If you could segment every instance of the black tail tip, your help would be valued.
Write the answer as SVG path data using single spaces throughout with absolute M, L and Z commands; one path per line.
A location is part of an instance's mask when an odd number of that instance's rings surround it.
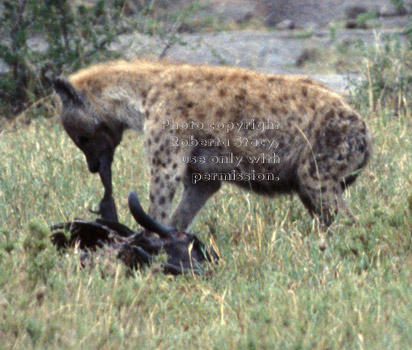
M 132 189 L 129 193 L 128 198 L 129 203 L 135 201 L 133 202 L 138 201 L 139 203 L 139 199 L 137 193 L 133 190 Z
M 135 215 L 137 214 L 139 217 L 146 214 L 141 205 L 139 198 L 137 194 L 134 190 L 131 190 L 129 193 L 128 198 L 128 202 L 129 208 L 136 220 L 137 220 Z

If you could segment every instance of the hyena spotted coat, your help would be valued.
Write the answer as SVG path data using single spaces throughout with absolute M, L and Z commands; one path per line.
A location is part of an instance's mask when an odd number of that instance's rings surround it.
M 151 167 L 149 215 L 163 223 L 186 229 L 203 205 L 220 187 L 224 180 L 255 192 L 268 195 L 280 193 L 296 192 L 311 215 L 317 214 L 326 226 L 331 224 L 334 214 L 341 209 L 348 212 L 342 195 L 347 185 L 351 184 L 368 161 L 371 150 L 371 136 L 364 121 L 341 96 L 308 77 L 296 76 L 267 75 L 239 68 L 215 67 L 204 65 L 172 64 L 160 61 L 115 61 L 96 65 L 71 75 L 68 80 L 59 78 L 55 82 L 55 89 L 62 101 L 61 120 L 65 129 L 74 142 L 84 152 L 90 172 L 99 172 L 106 191 L 100 205 L 101 215 L 107 219 L 118 220 L 112 194 L 110 167 L 116 147 L 120 142 L 125 129 L 144 130 L 145 146 Z M 183 182 L 184 190 L 179 204 L 171 216 L 173 198 L 179 182 Z

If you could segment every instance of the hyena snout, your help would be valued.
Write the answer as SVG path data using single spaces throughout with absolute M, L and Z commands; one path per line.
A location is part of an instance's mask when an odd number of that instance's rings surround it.
M 101 162 L 100 161 L 100 156 L 97 154 L 93 152 L 88 152 L 83 150 L 83 153 L 85 156 L 88 168 L 88 169 L 91 173 L 95 173 L 99 172 Z
M 86 159 L 89 171 L 92 173 L 96 173 L 99 172 L 100 166 L 100 161 L 98 158 L 92 157 L 87 157 L 86 155 Z
M 111 164 L 113 160 L 114 154 L 114 147 L 107 143 L 97 142 L 91 145 L 93 147 L 89 147 L 82 149 L 85 156 L 89 171 L 92 173 L 96 173 L 100 171 L 102 164 L 106 163 Z

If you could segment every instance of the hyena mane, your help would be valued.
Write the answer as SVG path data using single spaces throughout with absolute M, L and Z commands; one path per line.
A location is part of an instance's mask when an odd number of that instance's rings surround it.
M 74 142 L 85 154 L 89 170 L 99 173 L 106 192 L 100 204 L 100 214 L 107 220 L 118 220 L 112 193 L 111 168 L 114 152 L 126 129 L 144 130 L 145 145 L 151 167 L 149 215 L 156 220 L 185 229 L 209 198 L 219 189 L 223 181 L 230 182 L 249 190 L 268 195 L 291 192 L 297 193 L 311 215 L 317 214 L 326 226 L 331 224 L 333 217 L 339 209 L 349 213 L 342 196 L 346 187 L 354 182 L 360 170 L 366 165 L 371 153 L 371 136 L 365 123 L 357 112 L 353 110 L 341 96 L 311 78 L 300 76 L 267 75 L 239 68 L 217 67 L 136 60 L 131 62 L 116 61 L 95 65 L 69 76 L 68 80 L 59 78 L 55 82 L 55 89 L 62 102 L 61 120 L 65 130 Z M 177 186 L 181 181 L 184 186 L 182 198 L 171 216 L 172 202 Z M 270 125 L 262 129 L 255 125 Z

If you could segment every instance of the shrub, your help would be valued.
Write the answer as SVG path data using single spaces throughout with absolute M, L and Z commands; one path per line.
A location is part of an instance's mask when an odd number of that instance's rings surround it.
M 41 280 L 46 281 L 50 273 L 55 266 L 57 261 L 57 254 L 54 248 L 51 244 L 49 236 L 50 233 L 48 228 L 36 221 L 31 221 L 28 225 L 28 233 L 23 243 L 23 247 L 26 253 L 27 275 L 31 281 L 36 282 L 41 279 Z
M 62 74 L 71 72 L 90 63 L 115 57 L 120 54 L 110 50 L 110 46 L 120 34 L 136 30 L 145 34 L 159 36 L 165 47 L 163 56 L 168 48 L 180 42 L 179 33 L 182 26 L 187 26 L 186 20 L 198 9 L 195 1 L 174 11 L 165 12 L 157 11 L 156 3 L 162 6 L 166 3 L 174 4 L 171 0 L 146 1 L 138 0 L 88 0 L 84 1 L 56 0 L 0 0 L 0 36 L 4 39 L 0 44 L 0 60 L 9 68 L 0 73 L 0 117 L 12 118 L 34 104 L 38 107 L 30 110 L 32 116 L 45 114 L 42 108 L 43 97 L 50 95 L 53 78 Z
M 363 54 L 363 63 L 361 69 L 361 76 L 359 80 L 353 82 L 355 87 L 353 92 L 354 100 L 358 108 L 365 107 L 371 111 L 382 110 L 390 110 L 396 117 L 399 113 L 410 115 L 409 105 L 412 98 L 412 64 L 412 41 L 408 44 L 403 43 L 399 38 L 387 35 L 380 38 L 378 37 L 374 46 L 368 47 L 360 41 L 359 45 Z
M 79 3 L 66 0 L 53 1 L 49 0 L 40 1 L 34 0 L 2 0 L 0 5 L 3 9 L 0 19 L 3 26 L 2 34 L 6 39 L 0 46 L 0 57 L 10 69 L 0 76 L 0 97 L 3 102 L 0 108 L 0 114 L 10 117 L 20 112 L 36 101 L 50 92 L 52 78 L 59 75 L 68 70 L 76 69 L 102 56 L 110 56 L 109 46 L 118 34 L 125 31 L 121 14 L 123 1 L 115 0 L 108 1 L 98 0 L 92 4 L 85 2 Z M 33 44 L 33 37 L 41 44 L 36 49 Z

